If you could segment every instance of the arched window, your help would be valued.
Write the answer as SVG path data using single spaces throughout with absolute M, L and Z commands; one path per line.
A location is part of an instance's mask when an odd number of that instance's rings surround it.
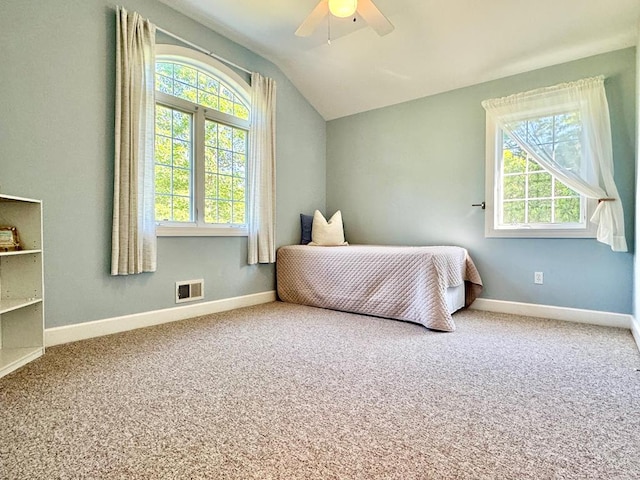
M 249 84 L 236 73 L 211 57 L 190 49 L 168 45 L 158 45 L 156 56 L 155 183 L 155 211 L 160 235 L 241 235 L 246 234 L 247 190 L 247 163 L 250 108 Z

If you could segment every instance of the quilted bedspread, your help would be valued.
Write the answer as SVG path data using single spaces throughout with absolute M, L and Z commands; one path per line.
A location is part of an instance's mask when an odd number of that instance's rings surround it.
M 445 298 L 447 288 L 466 284 L 466 306 L 470 305 L 482 289 L 482 282 L 477 270 L 466 249 L 452 246 L 414 247 L 355 245 L 334 247 L 298 245 L 280 247 L 277 252 L 277 288 L 279 299 L 287 302 L 420 323 L 431 330 L 452 331 L 456 329 Z

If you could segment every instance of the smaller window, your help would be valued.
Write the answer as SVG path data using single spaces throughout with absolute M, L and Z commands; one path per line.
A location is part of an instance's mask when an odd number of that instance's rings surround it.
M 498 126 L 494 120 L 487 116 L 487 159 L 486 168 L 487 214 L 485 233 L 489 237 L 595 237 L 595 230 L 588 220 L 596 202 L 577 193 L 539 165 L 530 153 Z M 571 110 L 562 110 L 557 112 L 522 112 L 520 121 L 515 122 L 518 136 L 544 150 L 566 169 L 578 172 L 583 166 L 581 159 L 582 130 L 579 114 Z

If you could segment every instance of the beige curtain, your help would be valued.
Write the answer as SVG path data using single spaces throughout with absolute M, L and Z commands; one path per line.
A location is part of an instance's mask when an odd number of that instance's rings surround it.
M 154 211 L 154 163 L 153 156 L 154 134 L 154 112 L 155 26 L 135 12 L 130 13 L 118 6 L 117 15 L 116 63 L 115 148 L 114 195 L 112 241 L 112 275 L 124 275 L 156 271 L 156 241 Z
M 248 261 L 250 265 L 258 263 L 275 263 L 275 200 L 276 170 L 275 147 L 276 122 L 275 117 L 276 91 L 276 84 L 274 80 L 264 77 L 257 73 L 252 73 L 251 129 L 249 135 L 249 194 L 251 198 L 248 219 Z

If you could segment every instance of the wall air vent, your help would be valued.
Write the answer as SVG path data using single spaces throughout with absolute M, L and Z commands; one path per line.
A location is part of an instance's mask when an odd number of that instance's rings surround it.
M 176 303 L 180 303 L 197 300 L 204 298 L 204 279 L 199 279 L 197 280 L 193 280 L 176 282 Z

